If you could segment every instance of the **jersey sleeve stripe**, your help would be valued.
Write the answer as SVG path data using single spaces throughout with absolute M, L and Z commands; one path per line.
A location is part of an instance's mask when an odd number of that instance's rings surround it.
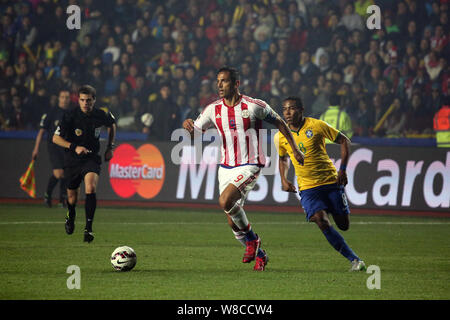
M 251 121 L 249 116 L 247 117 L 243 117 L 244 130 L 245 136 L 245 142 L 247 150 L 246 149 L 247 159 L 247 163 L 251 162 L 250 161 L 250 143 L 248 134 L 246 134 L 251 125 Z M 248 105 L 245 103 L 241 103 L 242 112 L 244 112 L 244 111 L 248 113 Z
M 243 101 L 244 100 L 257 105 L 263 108 L 267 107 L 266 106 L 266 103 L 263 101 L 258 99 L 254 99 L 244 95 L 243 97 Z
M 238 146 L 239 142 L 239 138 L 237 129 L 236 125 L 237 126 L 235 114 L 235 109 L 236 107 L 232 108 L 227 108 L 228 114 L 228 122 L 230 126 L 232 148 L 234 155 L 234 165 L 236 165 L 240 164 L 240 161 L 238 153 L 240 154 Z
M 228 154 L 226 146 L 226 141 L 225 134 L 223 129 L 221 113 L 221 105 L 216 105 L 215 108 L 215 120 L 216 126 L 222 139 L 222 149 L 223 153 L 222 163 L 227 164 L 228 164 Z

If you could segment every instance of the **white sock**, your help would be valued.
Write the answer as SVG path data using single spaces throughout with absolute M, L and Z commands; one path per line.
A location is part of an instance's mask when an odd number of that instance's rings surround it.
M 242 207 L 235 203 L 233 207 L 228 211 L 224 212 L 229 215 L 236 226 L 242 231 L 246 233 L 250 230 L 250 226 L 247 218 L 245 212 Z
M 245 232 L 243 231 L 236 231 L 232 230 L 234 235 L 237 241 L 238 240 L 245 248 L 246 246 Z

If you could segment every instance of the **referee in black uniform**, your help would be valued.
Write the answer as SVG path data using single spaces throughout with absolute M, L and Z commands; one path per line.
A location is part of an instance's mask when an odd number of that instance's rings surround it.
M 92 225 L 97 203 L 96 196 L 96 190 L 101 167 L 101 157 L 99 156 L 100 146 L 99 140 L 101 127 L 106 126 L 108 129 L 108 142 L 104 157 L 105 161 L 109 161 L 112 157 L 116 130 L 115 118 L 109 111 L 101 109 L 93 108 L 96 101 L 96 91 L 92 86 L 84 85 L 78 91 L 78 97 L 79 107 L 65 113 L 61 122 L 57 128 L 53 137 L 53 142 L 58 145 L 66 149 L 64 161 L 65 168 L 64 173 L 67 180 L 68 206 L 68 213 L 66 220 L 65 228 L 67 234 L 72 234 L 74 230 L 76 213 L 75 208 L 78 198 L 80 184 L 84 179 L 85 190 L 86 194 L 85 203 L 86 224 L 84 232 L 84 241 L 89 242 L 93 241 Z
M 47 147 L 50 161 L 52 168 L 52 174 L 48 180 L 47 187 L 44 197 L 45 202 L 48 207 L 52 207 L 52 193 L 59 181 L 60 185 L 60 202 L 63 207 L 66 207 L 67 191 L 66 180 L 64 177 L 64 149 L 52 142 L 53 135 L 57 127 L 61 121 L 66 110 L 68 110 L 70 106 L 70 92 L 67 90 L 60 90 L 58 98 L 58 106 L 43 114 L 40 123 L 40 129 L 37 135 L 34 148 L 32 154 L 32 158 L 33 160 L 37 159 L 41 142 L 45 132 L 47 133 Z

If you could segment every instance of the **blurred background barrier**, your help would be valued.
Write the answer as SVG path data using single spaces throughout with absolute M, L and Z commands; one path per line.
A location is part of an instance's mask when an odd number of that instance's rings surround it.
M 352 209 L 373 209 L 382 212 L 386 210 L 441 212 L 448 213 L 450 206 L 450 151 L 446 149 L 423 147 L 378 146 L 358 144 L 353 144 L 347 170 L 349 183 L 346 187 L 347 198 Z M 114 157 L 109 164 L 103 163 L 97 197 L 101 200 L 118 201 L 123 202 L 132 201 L 141 205 L 157 203 L 211 205 L 217 203 L 218 194 L 217 183 L 217 165 L 209 160 L 205 153 L 212 154 L 206 143 L 202 148 L 203 156 L 198 164 L 192 164 L 185 162 L 178 164 L 173 163 L 172 152 L 178 143 L 138 141 L 137 136 L 125 136 L 118 139 Z M 0 142 L 1 149 L 6 151 L 0 161 L 1 172 L 0 199 L 31 199 L 20 187 L 19 178 L 29 164 L 34 143 L 34 139 L 8 139 L 2 138 Z M 247 204 L 262 206 L 281 206 L 302 211 L 296 194 L 283 192 L 277 170 L 277 154 L 269 154 L 272 167 L 263 169 L 263 174 L 258 178 L 257 187 L 248 195 Z M 43 197 L 48 176 L 51 170 L 45 143 L 43 143 L 35 166 L 37 198 Z M 336 166 L 339 166 L 339 145 L 327 145 L 328 151 Z M 182 147 L 182 152 L 195 152 L 194 145 Z M 291 167 L 290 180 L 295 181 Z M 122 140 L 129 137 L 137 139 L 126 141 Z M 218 148 L 211 143 L 210 148 Z

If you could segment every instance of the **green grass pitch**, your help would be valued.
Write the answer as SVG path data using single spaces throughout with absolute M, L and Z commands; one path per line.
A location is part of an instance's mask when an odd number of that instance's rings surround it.
M 17 299 L 149 299 L 153 300 L 236 299 L 250 300 L 357 299 L 450 299 L 450 219 L 352 215 L 350 230 L 341 233 L 352 248 L 367 264 L 380 267 L 380 289 L 368 289 L 366 283 L 371 274 L 364 272 L 349 272 L 350 263 L 332 248 L 315 225 L 305 222 L 304 214 L 284 213 L 263 213 L 249 212 L 248 216 L 253 228 L 261 237 L 270 259 L 266 272 L 253 272 L 253 263 L 245 264 L 241 262 L 244 249 L 234 238 L 223 214 L 218 211 L 204 211 L 164 209 L 97 208 L 94 224 L 95 241 L 90 244 L 83 243 L 84 207 L 78 206 L 75 233 L 69 236 L 64 231 L 65 210 L 60 208 L 49 209 L 35 205 L 0 205 L 0 233 L 2 300 Z M 108 260 L 113 250 L 121 244 L 134 247 L 138 258 L 136 267 L 131 272 L 115 272 Z M 81 273 L 81 289 L 68 289 L 67 280 L 71 275 L 66 272 L 69 265 L 78 265 Z

